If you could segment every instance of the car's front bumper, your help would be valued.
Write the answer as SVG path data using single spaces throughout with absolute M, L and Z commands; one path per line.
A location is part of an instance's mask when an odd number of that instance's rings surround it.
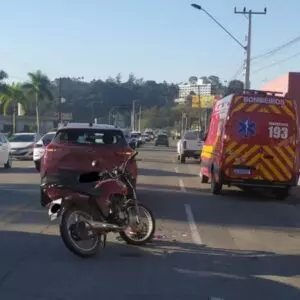
M 184 156 L 187 157 L 198 157 L 196 158 L 200 157 L 201 153 L 201 150 L 184 150 L 183 153 Z
M 12 157 L 16 159 L 22 159 L 26 160 L 28 159 L 32 160 L 33 158 L 33 149 L 31 148 L 29 149 L 12 149 L 11 152 Z

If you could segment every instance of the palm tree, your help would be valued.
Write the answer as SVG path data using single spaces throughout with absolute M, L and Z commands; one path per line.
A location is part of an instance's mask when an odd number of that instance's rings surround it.
M 27 73 L 30 79 L 30 81 L 24 84 L 23 83 L 23 88 L 30 94 L 35 96 L 36 121 L 37 128 L 37 132 L 40 132 L 40 122 L 39 109 L 39 105 L 41 101 L 45 101 L 46 99 L 50 100 L 54 99 L 51 90 L 51 83 L 48 77 L 39 70 L 37 70 L 39 71 Z
M 13 133 L 17 132 L 16 131 L 16 117 L 17 105 L 19 104 L 21 105 L 23 110 L 26 111 L 27 109 L 28 103 L 20 84 L 18 83 L 11 83 L 13 84 L 7 86 L 5 92 L 3 92 L 0 96 L 0 102 L 2 105 L 3 115 L 6 116 L 9 108 L 12 104 L 13 108 Z

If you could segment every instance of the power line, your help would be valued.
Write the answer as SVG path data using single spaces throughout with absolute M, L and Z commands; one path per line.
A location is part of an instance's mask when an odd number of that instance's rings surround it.
M 268 56 L 269 56 L 273 55 L 282 50 L 300 41 L 300 36 L 298 36 L 290 41 L 283 44 L 263 54 L 253 57 L 251 61 Z
M 245 68 L 245 64 L 243 63 L 235 73 L 232 77 L 232 80 L 237 79 L 240 74 L 242 73 Z
M 282 60 L 275 62 L 264 67 L 258 69 L 253 72 L 255 73 L 259 72 L 261 71 L 272 67 L 285 62 L 294 58 L 300 56 L 300 52 L 297 52 L 297 53 Z

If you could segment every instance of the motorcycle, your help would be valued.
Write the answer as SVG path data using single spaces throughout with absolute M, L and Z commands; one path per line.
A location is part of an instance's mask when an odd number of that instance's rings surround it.
M 152 240 L 155 230 L 155 220 L 151 211 L 144 205 L 138 202 L 132 176 L 125 168 L 130 160 L 134 159 L 138 152 L 134 152 L 121 166 L 117 167 L 110 171 L 88 173 L 84 173 L 79 176 L 79 184 L 70 185 L 55 183 L 41 184 L 42 189 L 52 201 L 48 206 L 48 214 L 52 222 L 60 217 L 60 235 L 65 245 L 70 251 L 79 256 L 84 258 L 93 256 L 98 253 L 99 248 L 104 248 L 106 245 L 107 234 L 111 232 L 118 232 L 121 238 L 128 244 L 140 246 L 145 244 Z M 85 182 L 91 182 L 94 188 L 81 188 L 81 184 Z M 86 248 L 78 244 L 82 242 L 91 242 L 91 245 Z M 142 222 L 142 215 L 144 215 L 146 222 Z M 96 162 L 94 160 L 91 165 L 96 166 Z M 57 200 L 57 194 L 58 190 L 60 196 Z

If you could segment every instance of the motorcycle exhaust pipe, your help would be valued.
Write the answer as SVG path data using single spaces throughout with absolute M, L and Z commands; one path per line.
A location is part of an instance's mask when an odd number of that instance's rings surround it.
M 48 215 L 49 215 L 51 221 L 57 219 L 61 211 L 62 207 L 62 199 L 58 199 L 50 203 L 48 211 Z
M 101 222 L 91 222 L 90 224 L 92 228 L 92 230 L 97 231 L 116 232 L 124 230 L 126 227 L 116 225 L 116 224 Z

